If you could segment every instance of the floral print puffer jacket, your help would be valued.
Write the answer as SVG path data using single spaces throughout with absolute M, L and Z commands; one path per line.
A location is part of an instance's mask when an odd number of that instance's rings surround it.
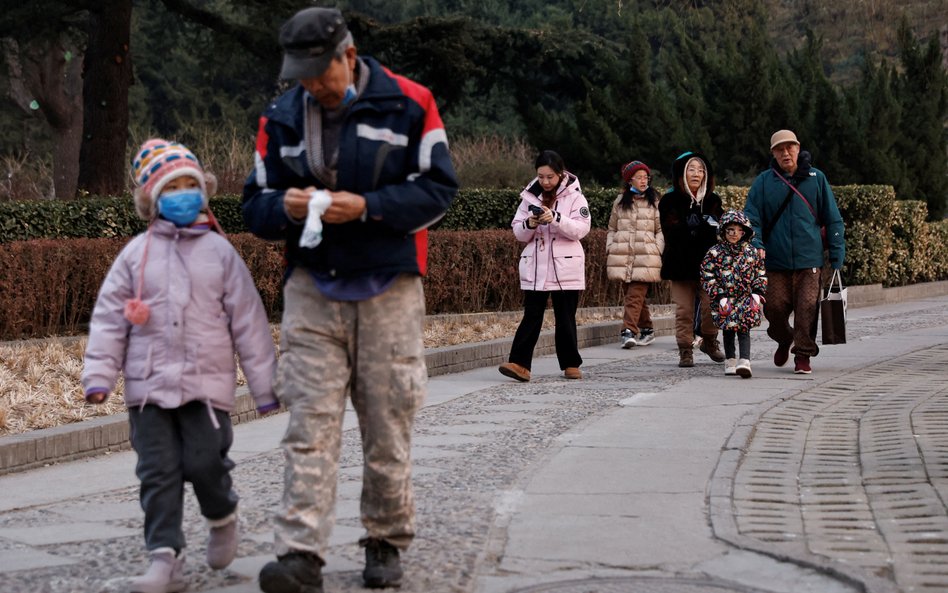
M 762 317 L 762 308 L 753 298 L 754 293 L 762 298 L 766 293 L 767 281 L 764 263 L 751 243 L 753 232 L 749 221 L 742 211 L 731 210 L 725 213 L 720 220 L 718 235 L 721 240 L 709 249 L 702 262 L 700 270 L 701 286 L 710 297 L 713 321 L 721 329 L 743 332 L 760 325 Z M 725 229 L 734 223 L 743 226 L 744 234 L 738 242 L 731 244 L 726 238 Z M 723 315 L 718 303 L 726 297 L 731 309 Z

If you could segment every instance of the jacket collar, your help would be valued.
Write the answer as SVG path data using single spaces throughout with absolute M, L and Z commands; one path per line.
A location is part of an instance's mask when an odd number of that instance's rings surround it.
M 173 223 L 167 220 L 161 218 L 157 218 L 150 224 L 153 234 L 163 237 L 170 237 L 181 236 L 194 237 L 202 235 L 210 231 L 209 227 L 204 225 L 193 227 L 178 227 Z
M 368 84 L 355 101 L 350 108 L 350 112 L 372 104 L 377 109 L 381 109 L 384 101 L 394 99 L 400 99 L 404 96 L 400 87 L 390 73 L 376 59 L 366 56 L 360 56 L 361 67 L 368 67 Z M 297 82 L 295 86 L 278 98 L 270 107 L 266 115 L 269 119 L 292 127 L 298 130 L 303 130 L 303 102 L 307 93 L 303 87 Z

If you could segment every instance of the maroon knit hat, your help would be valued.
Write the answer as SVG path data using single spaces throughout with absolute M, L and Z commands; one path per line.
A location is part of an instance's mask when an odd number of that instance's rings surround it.
M 634 174 L 640 170 L 644 170 L 647 175 L 651 176 L 649 167 L 645 163 L 635 160 L 626 164 L 622 167 L 621 174 L 624 183 L 629 184 Z

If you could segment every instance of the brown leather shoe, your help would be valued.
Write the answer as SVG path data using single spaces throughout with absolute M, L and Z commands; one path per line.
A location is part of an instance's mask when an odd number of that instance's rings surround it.
M 582 379 L 582 374 L 581 370 L 577 367 L 567 367 L 564 371 L 565 378 L 570 379 Z
M 723 352 L 721 351 L 719 342 L 716 338 L 705 336 L 699 350 L 709 356 L 714 362 L 719 363 L 724 362 L 725 356 Z
M 531 377 L 530 370 L 516 363 L 507 362 L 499 365 L 498 369 L 500 373 L 506 376 L 517 380 L 521 382 L 529 382 Z

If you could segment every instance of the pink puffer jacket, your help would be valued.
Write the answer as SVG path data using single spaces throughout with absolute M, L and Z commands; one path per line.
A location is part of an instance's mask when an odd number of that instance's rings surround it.
M 129 407 L 151 404 L 173 409 L 193 401 L 203 401 L 213 408 L 229 412 L 235 405 L 236 371 L 235 348 L 257 407 L 277 402 L 271 384 L 276 361 L 272 337 L 264 308 L 246 265 L 227 239 L 204 228 L 179 228 L 161 218 L 152 223 L 141 298 L 150 308 L 150 317 L 143 325 L 133 325 L 122 315 L 127 300 L 135 297 L 148 232 L 134 237 L 118 255 L 100 289 L 92 317 L 82 373 L 83 389 L 104 388 L 112 393 L 121 370 L 125 376 L 125 403 Z
M 590 231 L 591 219 L 587 201 L 581 190 L 579 180 L 572 174 L 565 172 L 566 179 L 560 184 L 552 209 L 554 213 L 554 222 L 531 229 L 526 225 L 526 219 L 531 216 L 527 206 L 541 204 L 541 189 L 537 180 L 533 180 L 521 193 L 521 202 L 511 224 L 516 238 L 526 244 L 520 258 L 519 269 L 522 289 L 536 291 L 581 290 L 585 289 L 585 255 L 580 241 Z

